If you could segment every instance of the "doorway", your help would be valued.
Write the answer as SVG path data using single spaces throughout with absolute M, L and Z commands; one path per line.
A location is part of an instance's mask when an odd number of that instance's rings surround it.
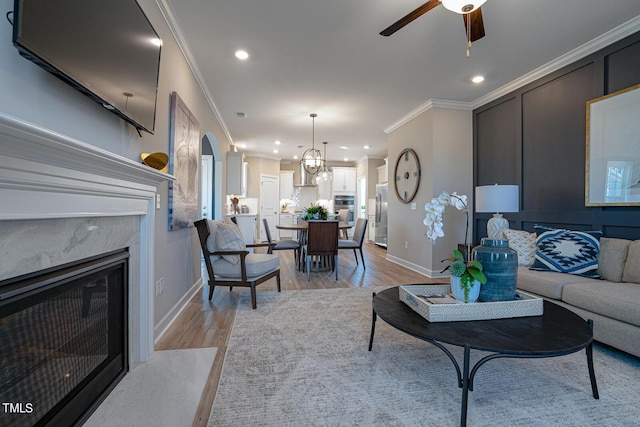
M 262 225 L 262 219 L 266 219 L 270 229 L 277 240 L 277 232 L 276 225 L 278 221 L 279 201 L 279 177 L 262 174 L 260 176 L 260 219 L 259 224 L 261 241 L 266 241 L 266 234 Z
M 206 132 L 202 139 L 202 146 L 201 150 L 202 158 L 202 165 L 201 184 L 202 191 L 200 208 L 202 213 L 202 218 L 221 220 L 223 219 L 222 178 L 222 161 L 223 157 L 216 137 L 210 132 Z M 208 155 L 207 160 L 204 159 Z

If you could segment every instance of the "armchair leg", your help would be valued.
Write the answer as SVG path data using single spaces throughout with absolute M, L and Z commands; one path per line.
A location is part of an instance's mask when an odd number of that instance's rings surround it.
M 257 308 L 256 293 L 255 283 L 252 283 L 250 289 L 251 287 L 251 292 L 252 308 L 255 309 Z
M 208 298 L 211 302 L 214 291 L 215 285 L 214 285 L 210 283 L 209 286 L 209 298 Z
M 277 288 L 278 292 L 281 292 L 281 284 L 280 277 L 280 273 L 279 271 L 276 277 L 277 283 Z
M 334 256 L 335 269 L 336 277 L 336 282 L 338 279 L 338 256 L 337 254 L 335 255 Z

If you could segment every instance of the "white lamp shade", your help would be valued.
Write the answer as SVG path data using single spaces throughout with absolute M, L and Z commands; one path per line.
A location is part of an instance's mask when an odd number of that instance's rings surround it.
M 443 6 L 447 9 L 460 14 L 469 13 L 474 11 L 483 5 L 487 0 L 442 0 L 441 2 Z M 470 8 L 466 6 L 472 6 Z
M 492 212 L 496 213 L 503 212 L 519 212 L 519 191 L 517 185 L 495 185 L 479 186 L 475 188 L 475 194 L 476 212 Z

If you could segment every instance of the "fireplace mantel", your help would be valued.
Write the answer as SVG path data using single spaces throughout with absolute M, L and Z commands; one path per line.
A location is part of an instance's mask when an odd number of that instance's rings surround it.
M 110 152 L 8 115 L 0 113 L 0 226 L 4 225 L 4 230 L 11 230 L 29 224 L 29 220 L 78 220 L 96 218 L 122 218 L 127 224 L 135 217 L 135 233 L 138 237 L 130 249 L 134 268 L 130 269 L 129 285 L 135 289 L 129 301 L 130 321 L 130 363 L 132 368 L 140 361 L 144 361 L 153 350 L 154 264 L 154 245 L 156 197 L 157 186 L 166 181 L 173 181 L 174 177 Z M 2 260 L 4 264 L 21 260 Z M 8 231 L 6 240 L 14 237 Z M 112 221 L 106 221 L 116 227 L 120 227 Z

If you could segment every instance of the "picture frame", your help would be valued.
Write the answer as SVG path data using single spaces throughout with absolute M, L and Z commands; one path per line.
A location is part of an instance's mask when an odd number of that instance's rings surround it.
M 175 176 L 175 181 L 169 182 L 168 203 L 168 230 L 175 230 L 192 226 L 195 221 L 200 219 L 199 201 L 200 185 L 199 173 L 201 153 L 199 123 L 186 105 L 175 91 L 171 93 L 170 126 L 169 173 Z
M 585 206 L 640 206 L 640 84 L 586 102 Z

